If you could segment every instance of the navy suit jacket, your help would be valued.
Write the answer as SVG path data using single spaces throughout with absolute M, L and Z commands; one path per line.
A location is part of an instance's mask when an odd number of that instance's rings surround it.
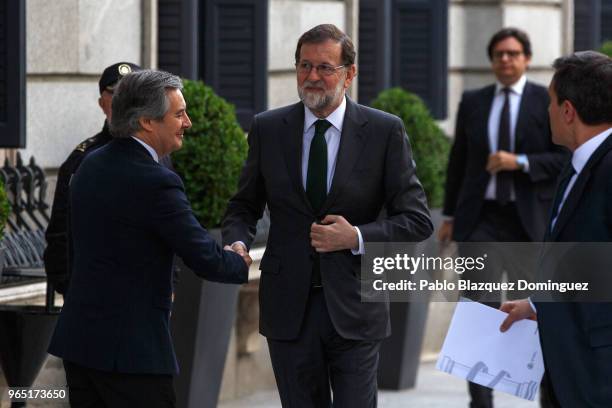
M 457 115 L 455 138 L 449 159 L 445 193 L 444 214 L 454 216 L 453 240 L 465 241 L 478 224 L 487 186 L 491 176 L 486 170 L 486 164 L 490 153 L 488 133 L 488 122 L 496 85 L 491 85 L 480 89 L 467 91 L 463 95 Z M 549 99 L 546 88 L 528 81 L 525 86 L 520 104 L 515 133 L 515 154 L 527 154 L 529 165 L 529 172 L 518 171 L 512 172 L 516 197 L 516 204 L 522 226 L 532 241 L 541 241 L 544 237 L 546 222 L 554 191 L 555 181 L 563 165 L 567 160 L 568 154 L 565 149 L 552 143 L 547 110 Z
M 612 303 L 595 303 L 560 302 L 554 303 L 536 302 L 540 336 L 545 364 L 557 397 L 562 407 L 612 407 Z M 560 212 L 553 231 L 547 234 L 546 240 L 557 242 L 612 242 L 612 164 L 612 135 L 599 146 L 593 154 L 578 177 Z M 592 271 L 574 268 L 570 272 L 577 281 L 581 281 L 581 276 Z M 556 260 L 547 257 L 545 252 L 542 262 L 547 264 Z M 583 267 L 587 269 L 592 260 L 585 257 Z M 604 265 L 604 273 L 609 273 L 609 265 Z M 551 257 L 557 257 L 553 250 Z M 588 250 L 589 246 L 582 247 Z
M 311 288 L 311 275 L 315 257 L 319 256 L 323 289 L 329 314 L 336 330 L 343 338 L 359 340 L 378 340 L 390 335 L 388 303 L 362 302 L 361 258 L 346 250 L 317 254 L 311 246 L 310 231 L 312 223 L 328 214 L 341 215 L 350 223 L 359 227 L 365 242 L 398 242 L 419 241 L 428 237 L 433 230 L 423 189 L 416 176 L 410 145 L 401 120 L 395 116 L 357 104 L 348 99 L 332 186 L 320 211 L 314 211 L 305 193 L 301 177 L 304 122 L 304 104 L 300 103 L 255 115 L 249 135 L 249 154 L 239 182 L 239 190 L 230 201 L 223 225 L 223 239 L 226 244 L 241 240 L 250 246 L 257 223 L 267 203 L 270 213 L 270 229 L 265 253 L 260 265 L 260 332 L 270 339 L 289 340 L 298 338 Z
M 171 308 L 173 256 L 177 254 L 199 276 L 212 281 L 235 283 L 246 283 L 248 271 L 245 262 L 236 254 L 222 250 L 195 218 L 185 194 L 182 182 L 174 172 L 156 163 L 143 146 L 131 138 L 113 140 L 86 157 L 71 183 L 71 214 L 74 248 L 73 272 L 68 293 L 49 348 L 49 353 L 83 366 L 100 370 L 130 373 L 176 374 L 178 369 L 169 329 L 169 317 Z

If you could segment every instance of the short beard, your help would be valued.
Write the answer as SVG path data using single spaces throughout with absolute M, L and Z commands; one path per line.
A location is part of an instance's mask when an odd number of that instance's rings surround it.
M 335 89 L 329 91 L 325 89 L 324 81 L 311 81 L 305 80 L 301 87 L 298 84 L 298 93 L 299 97 L 306 107 L 313 111 L 320 111 L 327 108 L 343 96 L 344 89 L 343 85 L 344 81 L 339 81 Z M 321 89 L 325 92 L 321 93 L 309 92 L 304 89 L 307 87 L 312 87 Z

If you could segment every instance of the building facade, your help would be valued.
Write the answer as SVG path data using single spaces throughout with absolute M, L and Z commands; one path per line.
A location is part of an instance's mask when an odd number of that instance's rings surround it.
M 165 69 L 186 78 L 203 80 L 236 106 L 239 121 L 245 131 L 253 114 L 297 101 L 294 65 L 295 45 L 300 34 L 315 25 L 326 22 L 334 23 L 353 38 L 358 49 L 358 81 L 350 91 L 351 97 L 366 105 L 381 91 L 392 86 L 402 86 L 422 97 L 447 134 L 452 137 L 457 106 L 463 90 L 478 87 L 493 81 L 486 50 L 490 35 L 504 26 L 516 26 L 528 32 L 533 44 L 533 59 L 528 75 L 536 82 L 547 84 L 552 74 L 551 63 L 557 57 L 575 50 L 598 48 L 604 40 L 612 39 L 612 0 L 102 0 L 0 0 L 0 159 L 13 159 L 18 150 L 27 161 L 33 155 L 52 180 L 59 166 L 78 143 L 99 131 L 105 118 L 97 105 L 99 75 L 106 66 L 119 61 L 134 62 L 144 67 Z M 264 347 L 247 347 L 250 354 L 245 360 L 241 339 L 233 340 L 221 396 L 230 398 L 273 383 Z M 441 342 L 437 334 L 425 342 L 433 352 Z M 443 319 L 448 311 L 439 311 Z

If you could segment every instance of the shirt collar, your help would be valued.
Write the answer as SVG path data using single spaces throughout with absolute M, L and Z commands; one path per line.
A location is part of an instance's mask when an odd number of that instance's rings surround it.
M 577 174 L 580 173 L 593 153 L 607 138 L 612 132 L 612 128 L 610 128 L 593 137 L 581 145 L 573 152 L 572 159 L 572 165 Z
M 136 137 L 132 136 L 132 138 L 138 142 L 147 150 L 154 160 L 155 162 L 159 163 L 159 158 L 157 152 L 150 146 L 140 139 Z
M 523 92 L 527 81 L 526 75 L 522 75 L 520 79 L 516 82 L 508 87 L 512 90 L 512 92 L 520 96 Z M 498 94 L 506 87 L 498 81 L 496 83 L 496 94 Z
M 342 131 L 343 123 L 346 110 L 346 95 L 342 100 L 341 104 L 329 115 L 325 119 L 331 123 L 341 134 Z M 312 111 L 304 105 L 305 113 L 304 131 L 306 132 L 316 121 L 320 119 L 312 113 Z

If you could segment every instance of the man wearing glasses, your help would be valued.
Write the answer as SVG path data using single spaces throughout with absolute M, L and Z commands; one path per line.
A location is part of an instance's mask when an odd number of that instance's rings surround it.
M 325 24 L 313 28 L 300 37 L 295 54 L 298 93 L 301 101 L 296 104 L 256 115 L 249 133 L 249 152 L 236 195 L 230 200 L 223 224 L 223 240 L 239 253 L 247 251 L 252 241 L 256 224 L 267 204 L 270 211 L 271 225 L 265 254 L 261 262 L 260 301 L 260 331 L 267 339 L 281 401 L 284 407 L 330 407 L 332 400 L 335 407 L 367 408 L 376 406 L 377 394 L 376 379 L 380 341 L 390 334 L 388 303 L 362 303 L 360 271 L 364 242 L 421 241 L 433 232 L 424 192 L 416 176 L 410 146 L 401 119 L 357 104 L 344 95 L 356 74 L 354 47 L 349 37 L 333 25 Z M 386 215 L 378 217 L 384 207 Z
M 504 28 L 492 36 L 487 49 L 496 83 L 480 89 L 467 91 L 463 94 L 457 115 L 455 137 L 449 160 L 443 214 L 447 217 L 438 232 L 439 241 L 447 242 L 453 239 L 459 242 L 459 249 L 463 256 L 470 255 L 462 242 L 515 242 L 542 241 L 546 227 L 546 222 L 554 194 L 555 181 L 567 157 L 566 151 L 552 143 L 547 110 L 549 99 L 546 88 L 528 81 L 525 74 L 531 59 L 531 46 L 527 33 L 515 28 Z M 505 269 L 511 280 L 521 273 L 521 267 L 514 254 L 503 252 L 503 247 L 495 246 L 488 258 L 486 280 L 498 279 Z M 491 389 L 470 382 L 471 408 L 489 408 L 493 406 Z M 499 307 L 500 298 L 490 299 L 475 298 L 495 307 Z M 471 280 L 478 280 L 479 276 L 463 276 Z M 471 297 L 479 294 L 465 294 Z

